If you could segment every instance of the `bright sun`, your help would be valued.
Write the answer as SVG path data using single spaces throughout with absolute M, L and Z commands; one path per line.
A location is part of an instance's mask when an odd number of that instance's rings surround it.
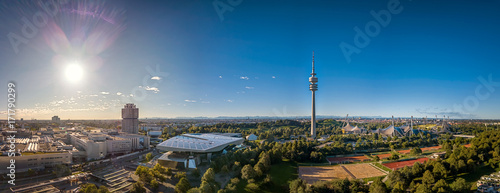
M 76 83 L 80 81 L 82 79 L 83 75 L 83 70 L 81 66 L 77 64 L 70 64 L 66 67 L 65 72 L 65 74 L 66 78 L 69 82 Z

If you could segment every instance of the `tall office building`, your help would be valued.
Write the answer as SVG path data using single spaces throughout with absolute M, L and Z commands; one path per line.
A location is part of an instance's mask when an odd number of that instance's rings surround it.
M 52 122 L 59 123 L 60 122 L 60 118 L 57 116 L 53 116 L 52 118 Z
M 314 139 L 316 136 L 316 126 L 315 107 L 315 91 L 318 90 L 318 87 L 316 83 L 318 82 L 318 78 L 314 76 L 316 75 L 314 67 L 314 53 L 313 51 L 312 64 L 312 70 L 311 77 L 309 77 L 309 82 L 311 83 L 309 87 L 312 92 L 312 103 L 311 122 L 311 137 Z
M 133 104 L 126 104 L 122 110 L 122 131 L 127 133 L 136 134 L 137 134 L 139 129 L 138 122 L 139 109 Z

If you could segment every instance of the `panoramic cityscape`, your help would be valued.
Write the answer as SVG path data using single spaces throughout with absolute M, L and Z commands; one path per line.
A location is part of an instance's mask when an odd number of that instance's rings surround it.
M 169 193 L 311 193 L 342 192 L 391 193 L 500 192 L 500 77 L 500 59 L 494 50 L 500 43 L 499 33 L 500 1 L 458 1 L 450 2 L 389 0 L 385 1 L 302 1 L 256 1 L 234 0 L 187 1 L 138 1 L 38 0 L 34 1 L 1 1 L 0 8 L 2 43 L 0 74 L 4 94 L 0 95 L 0 177 L 0 192 L 12 193 L 72 192 L 91 193 L 121 192 L 140 193 L 155 192 Z

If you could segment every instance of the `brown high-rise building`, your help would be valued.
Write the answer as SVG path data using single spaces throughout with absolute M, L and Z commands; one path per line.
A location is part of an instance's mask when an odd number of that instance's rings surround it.
M 138 122 L 139 109 L 133 104 L 126 104 L 122 110 L 122 131 L 127 133 L 136 134 L 137 134 L 139 129 Z

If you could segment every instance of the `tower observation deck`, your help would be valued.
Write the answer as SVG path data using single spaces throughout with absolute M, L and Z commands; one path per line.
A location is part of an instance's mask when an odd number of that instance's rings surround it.
M 315 68 L 314 53 L 313 51 L 312 62 L 312 70 L 311 77 L 309 77 L 309 82 L 311 83 L 309 86 L 309 88 L 312 92 L 312 99 L 311 126 L 311 137 L 314 139 L 316 136 L 316 126 L 315 107 L 315 91 L 319 90 L 318 89 L 318 85 L 316 83 L 318 82 L 318 78 L 314 76 L 316 75 L 315 71 Z

